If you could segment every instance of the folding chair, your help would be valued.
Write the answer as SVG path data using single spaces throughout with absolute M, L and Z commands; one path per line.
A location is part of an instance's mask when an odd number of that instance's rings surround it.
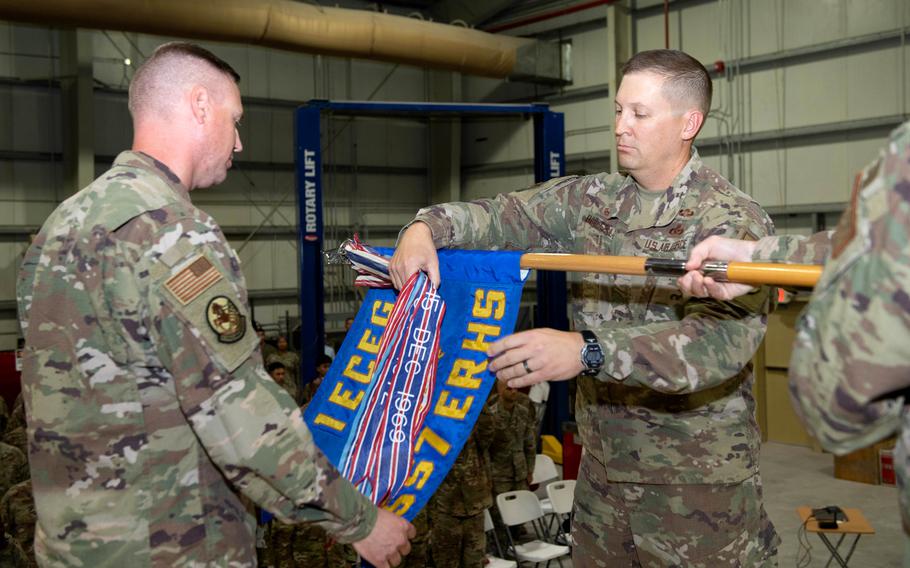
M 548 498 L 552 505 L 554 516 L 557 522 L 557 542 L 559 542 L 560 535 L 568 545 L 575 545 L 570 534 L 566 533 L 563 529 L 563 520 L 570 518 L 574 502 L 574 493 L 576 484 L 575 480 L 552 481 L 546 488 Z M 549 530 L 549 522 L 547 526 Z
M 486 534 L 492 534 L 498 556 L 487 554 L 486 557 L 488 562 L 485 568 L 517 568 L 517 562 L 502 558 L 503 554 L 502 549 L 495 531 L 493 521 L 488 509 L 484 509 L 484 530 Z
M 552 458 L 544 454 L 537 454 L 535 458 L 534 470 L 532 474 L 532 484 L 540 484 L 560 477 Z M 553 510 L 552 505 L 548 497 L 540 500 L 540 505 L 545 515 L 553 515 Z
M 562 567 L 561 558 L 570 554 L 569 547 L 549 543 L 544 540 L 549 536 L 543 521 L 543 514 L 538 499 L 532 492 L 524 490 L 501 493 L 496 498 L 498 510 L 506 527 L 520 526 L 530 522 L 538 539 L 528 542 L 518 544 L 514 542 L 510 529 L 506 531 L 511 549 L 516 560 L 520 562 L 531 562 L 535 565 L 546 561 L 547 567 L 554 558 Z
M 534 470 L 532 476 L 531 484 L 538 484 L 555 479 L 560 478 L 559 473 L 552 458 L 544 454 L 537 454 L 535 458 Z

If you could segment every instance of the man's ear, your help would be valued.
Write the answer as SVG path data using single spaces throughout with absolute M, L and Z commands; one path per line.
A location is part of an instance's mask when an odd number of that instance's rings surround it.
M 207 118 L 211 118 L 211 99 L 208 91 L 204 86 L 198 85 L 192 88 L 190 92 L 190 97 L 191 111 L 196 122 L 201 125 L 205 122 Z
M 694 139 L 700 130 L 704 122 L 705 116 L 700 110 L 692 109 L 685 113 L 685 120 L 683 129 L 681 133 L 682 140 L 689 141 Z

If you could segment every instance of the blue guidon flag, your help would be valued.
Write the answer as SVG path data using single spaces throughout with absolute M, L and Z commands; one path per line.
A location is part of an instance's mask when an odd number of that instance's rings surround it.
M 344 254 L 358 273 L 356 284 L 371 287 L 325 379 L 303 415 L 317 444 L 330 460 L 360 491 L 375 503 L 411 521 L 423 507 L 449 471 L 467 439 L 496 379 L 487 369 L 487 345 L 513 332 L 527 271 L 519 268 L 520 252 L 439 250 L 441 285 L 436 291 L 423 273 L 413 275 L 399 293 L 391 289 L 388 277 L 388 262 L 393 250 L 367 247 L 355 239 L 343 245 Z

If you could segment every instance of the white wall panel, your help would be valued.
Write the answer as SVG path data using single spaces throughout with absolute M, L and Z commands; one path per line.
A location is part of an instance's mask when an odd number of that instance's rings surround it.
M 607 33 L 605 27 L 597 29 L 585 31 L 571 36 L 572 48 L 572 84 L 565 88 L 572 89 L 607 83 L 607 71 L 605 63 L 607 56 Z
M 784 41 L 783 49 L 788 49 L 829 42 L 844 36 L 846 32 L 846 10 L 843 0 L 787 0 L 781 4 L 785 15 L 783 19 Z
M 13 243 L 5 242 L 0 243 L 0 300 L 13 300 L 16 296 L 15 288 L 19 265 L 27 247 L 27 243 L 25 241 Z
M 534 145 L 533 132 L 533 121 L 516 117 L 515 119 L 490 119 L 466 121 L 463 127 L 462 142 L 462 160 L 464 165 L 474 165 L 532 158 Z
M 534 184 L 534 177 L 532 172 L 527 174 L 480 174 L 463 177 L 463 200 L 471 200 L 492 197 L 500 193 L 508 192 L 529 187 Z
M 844 92 L 847 115 L 852 119 L 867 118 L 900 113 L 902 90 L 901 82 L 902 76 L 901 70 L 902 64 L 900 47 L 850 55 L 844 58 L 845 68 L 846 87 Z
M 904 0 L 845 0 L 847 35 L 860 35 L 889 30 L 907 25 L 908 21 L 908 11 L 910 4 Z
M 552 106 L 552 110 L 565 113 L 566 151 L 567 155 L 590 152 L 602 151 L 608 148 L 612 135 L 614 113 L 608 104 L 607 99 L 598 99 L 556 104 Z M 592 128 L 596 132 L 589 132 Z
M 297 250 L 295 241 L 283 240 L 259 240 L 249 242 L 238 255 L 241 261 L 242 268 L 249 290 L 257 290 L 291 288 L 296 288 L 298 284 L 297 267 Z M 241 244 L 243 240 L 232 240 L 231 244 L 236 250 Z

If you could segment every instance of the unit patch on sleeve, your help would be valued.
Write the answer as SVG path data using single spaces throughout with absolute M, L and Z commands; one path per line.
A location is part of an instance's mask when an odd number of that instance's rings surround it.
M 210 300 L 206 309 L 206 319 L 208 324 L 217 336 L 219 343 L 235 343 L 244 337 L 246 330 L 246 318 L 237 307 L 235 303 L 225 296 L 219 295 Z
M 164 286 L 182 305 L 186 305 L 196 298 L 215 283 L 222 279 L 222 275 L 204 255 L 200 255 L 186 267 L 166 281 Z

